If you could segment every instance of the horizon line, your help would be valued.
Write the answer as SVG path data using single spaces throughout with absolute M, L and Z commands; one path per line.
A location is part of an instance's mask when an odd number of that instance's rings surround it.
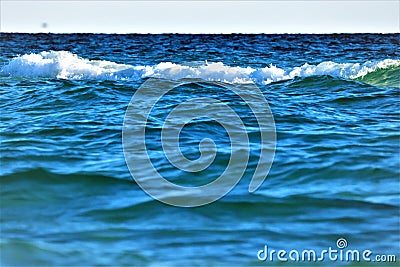
M 238 35 L 265 34 L 400 34 L 400 32 L 359 32 L 228 32 L 230 33 L 224 32 L 219 33 L 215 32 L 195 32 L 197 33 L 189 32 L 54 32 L 48 31 L 50 32 L 40 31 L 31 32 L 19 31 L 0 31 L 0 34 L 4 33 L 7 34 L 111 34 L 109 35 L 116 34 L 138 34 L 136 35 L 143 34 L 149 35 L 152 34 L 176 34 L 199 35 L 206 34 L 223 35 L 227 35 L 234 34 Z

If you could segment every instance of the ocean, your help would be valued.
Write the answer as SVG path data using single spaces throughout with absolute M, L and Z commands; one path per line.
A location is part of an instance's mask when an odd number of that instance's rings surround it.
M 0 191 L 1 219 L 0 258 L 2 266 L 94 265 L 185 266 L 242 266 L 309 265 L 397 266 L 400 255 L 400 173 L 400 100 L 400 34 L 358 34 L 192 35 L 170 34 L 152 35 L 124 34 L 28 34 L 0 33 L 1 146 Z M 212 182 L 221 175 L 231 162 L 235 171 L 243 164 L 243 172 L 227 177 L 239 180 L 228 193 L 210 200 L 221 191 L 216 186 L 193 197 L 187 196 L 179 204 L 210 198 L 207 203 L 186 207 L 168 205 L 163 200 L 180 196 L 162 186 L 160 180 L 150 180 L 152 168 L 168 181 L 179 186 L 198 187 Z M 195 171 L 183 169 L 164 153 L 163 128 L 177 106 L 184 109 L 179 112 L 193 120 L 171 119 L 171 123 L 185 122 L 175 143 L 167 140 L 167 150 L 182 153 L 190 162 L 203 157 L 211 161 Z M 261 160 L 263 131 L 251 105 L 231 88 L 239 88 L 243 94 L 249 94 L 250 87 L 257 89 L 263 100 L 250 101 L 262 117 L 267 115 L 276 140 L 268 139 L 269 161 Z M 149 163 L 138 157 L 144 153 L 136 146 L 141 139 L 123 137 L 123 132 L 139 125 L 148 99 L 158 100 L 149 111 L 144 140 Z M 249 143 L 232 143 L 230 129 L 236 133 L 237 117 L 241 122 Z M 249 185 L 258 166 L 266 179 L 250 193 Z M 361 260 L 345 260 L 338 255 L 349 250 L 360 250 Z M 315 250 L 318 259 L 301 259 L 303 250 Z M 144 179 L 156 190 L 156 199 L 145 192 Z M 132 102 L 132 97 L 147 84 L 141 102 Z M 154 98 L 165 84 L 174 84 L 174 89 Z M 335 259 L 321 252 L 330 249 L 338 251 Z M 279 259 L 277 253 L 280 249 L 288 252 Z M 212 112 L 220 121 L 206 117 Z M 126 152 L 135 158 L 126 160 Z M 363 251 L 372 252 L 365 259 Z M 299 258 L 294 254 L 289 251 L 299 251 Z M 128 114 L 130 105 L 134 111 Z

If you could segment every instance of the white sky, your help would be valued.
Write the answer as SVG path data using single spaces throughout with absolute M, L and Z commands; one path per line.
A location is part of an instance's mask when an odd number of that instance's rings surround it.
M 331 33 L 376 32 L 381 33 L 400 32 L 400 0 L 382 1 L 347 1 L 343 0 L 335 1 L 312 0 L 300 1 L 176 1 L 98 1 L 91 0 L 83 1 L 42 1 L 0 0 L 1 10 L 0 31 L 5 32 L 61 32 L 66 33 L 77 32 L 120 33 Z M 48 25 L 46 29 L 42 27 L 44 22 Z

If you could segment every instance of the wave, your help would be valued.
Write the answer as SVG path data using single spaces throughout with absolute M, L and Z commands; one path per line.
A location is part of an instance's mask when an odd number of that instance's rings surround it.
M 71 80 L 88 79 L 113 80 L 138 80 L 151 77 L 176 80 L 184 78 L 197 78 L 209 81 L 218 81 L 230 83 L 244 83 L 269 84 L 269 83 L 293 79 L 297 77 L 305 77 L 327 75 L 347 79 L 359 79 L 370 73 L 389 68 L 396 68 L 400 66 L 400 60 L 396 59 L 386 59 L 379 61 L 369 61 L 362 63 L 337 63 L 330 61 L 326 61 L 316 65 L 306 64 L 299 66 L 285 69 L 272 65 L 257 69 L 250 67 L 233 67 L 225 65 L 221 62 L 215 63 L 211 63 L 205 62 L 196 66 L 182 65 L 169 62 L 163 62 L 153 66 L 135 66 L 100 60 L 91 60 L 80 57 L 68 51 L 44 51 L 37 54 L 32 53 L 16 57 L 12 59 L 0 69 L 0 75 L 4 76 L 19 77 L 31 77 L 54 78 Z

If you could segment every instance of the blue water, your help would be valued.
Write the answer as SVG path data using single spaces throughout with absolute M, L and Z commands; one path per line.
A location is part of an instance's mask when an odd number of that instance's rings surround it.
M 319 251 L 335 246 L 338 238 L 346 238 L 349 249 L 371 250 L 373 254 L 400 255 L 399 193 L 400 141 L 399 135 L 400 51 L 400 34 L 316 35 L 113 35 L 79 34 L 2 34 L 0 38 L 1 146 L 1 215 L 0 260 L 3 265 L 276 265 L 277 261 L 259 261 L 256 253 L 266 245 L 271 249 L 312 249 Z M 215 98 L 232 107 L 245 124 L 250 139 L 250 160 L 243 178 L 228 195 L 211 204 L 194 208 L 173 207 L 155 200 L 143 192 L 131 176 L 123 155 L 122 132 L 125 113 L 131 98 L 141 85 L 149 79 L 187 81 L 164 96 L 154 108 L 146 132 L 147 147 L 154 167 L 170 181 L 187 186 L 196 186 L 210 182 L 220 175 L 227 165 L 231 151 L 228 134 L 218 123 L 202 118 L 193 121 L 182 130 L 180 142 L 182 153 L 192 160 L 200 156 L 198 144 L 205 137 L 214 139 L 218 150 L 215 160 L 208 169 L 198 173 L 183 172 L 170 164 L 163 153 L 160 136 L 162 124 L 169 112 L 181 102 L 197 97 Z M 212 82 L 228 86 L 255 84 L 267 101 L 274 117 L 277 141 L 274 161 L 267 178 L 258 190 L 249 194 L 248 187 L 259 158 L 260 131 L 254 116 L 246 103 L 231 91 Z M 332 262 L 326 261 L 319 264 L 329 266 Z M 338 261 L 338 265 L 350 264 Z

